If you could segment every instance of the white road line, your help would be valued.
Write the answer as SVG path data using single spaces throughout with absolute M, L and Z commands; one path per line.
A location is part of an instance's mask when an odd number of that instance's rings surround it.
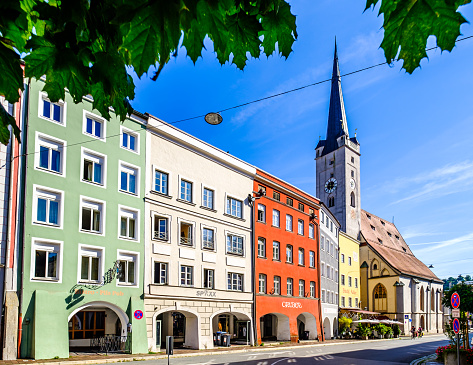
M 282 359 L 281 359 L 273 363 L 270 364 L 273 365 L 285 360 L 288 360 L 290 358 L 284 358 Z

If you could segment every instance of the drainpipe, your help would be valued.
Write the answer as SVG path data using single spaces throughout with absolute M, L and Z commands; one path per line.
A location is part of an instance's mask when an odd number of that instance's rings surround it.
M 318 285 L 317 296 L 318 294 L 319 319 L 322 341 L 325 341 L 325 337 L 323 327 L 321 305 L 321 282 L 320 261 L 320 228 L 317 222 L 315 222 L 314 221 L 317 233 L 317 269 Z
M 255 199 L 250 193 L 248 198 L 251 209 L 251 263 L 252 271 L 251 269 L 252 277 L 252 290 L 253 294 L 252 309 L 252 314 L 253 324 L 252 328 L 253 336 L 253 347 L 257 342 L 257 335 L 256 312 L 256 289 L 255 256 Z

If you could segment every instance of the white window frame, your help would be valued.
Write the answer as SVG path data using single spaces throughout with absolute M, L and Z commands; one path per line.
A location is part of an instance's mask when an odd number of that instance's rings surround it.
M 294 246 L 289 244 L 287 244 L 286 247 L 285 256 L 286 254 L 285 261 L 287 263 L 294 263 Z M 292 260 L 289 260 L 288 253 L 289 252 L 290 252 L 290 259 Z M 288 251 L 288 250 L 290 247 L 291 249 Z
M 246 238 L 244 235 L 228 231 L 225 231 L 225 252 L 226 254 L 235 255 L 243 257 L 247 256 L 246 255 Z M 242 254 L 231 252 L 228 251 L 228 243 L 227 245 L 228 236 L 234 236 L 241 237 L 242 239 Z
M 352 287 L 352 277 L 350 276 L 348 276 L 348 287 Z
M 280 228 L 280 211 L 276 209 L 273 209 L 272 216 L 272 225 L 275 227 Z M 277 213 L 276 215 L 274 214 Z
M 309 226 L 309 238 L 311 239 L 315 239 L 315 228 L 314 224 L 310 223 Z
M 157 259 L 153 260 L 153 264 L 152 271 L 153 269 L 152 278 L 152 284 L 157 285 L 169 285 L 169 271 L 170 263 L 166 261 L 160 260 L 155 260 Z M 157 283 L 155 282 L 156 268 L 156 264 L 162 265 L 160 264 L 166 265 L 166 278 L 165 283 Z M 159 274 L 161 279 L 161 265 L 159 269 L 160 271 L 160 273 Z
M 321 277 L 324 277 L 325 275 L 325 263 L 323 262 L 321 262 L 321 267 L 320 274 L 321 272 Z
M 217 228 L 215 227 L 202 224 L 201 225 L 201 248 L 207 251 L 212 251 L 216 252 L 217 250 Z M 204 247 L 204 229 L 213 231 L 213 248 Z
M 288 214 L 286 214 L 286 231 L 293 232 L 293 216 Z M 289 225 L 289 221 L 290 221 L 290 228 Z
M 105 251 L 105 247 L 95 246 L 82 244 L 78 244 L 78 255 L 77 278 L 77 283 L 95 283 L 93 284 L 101 283 L 103 279 L 104 273 Z M 97 281 L 93 280 L 89 280 L 81 279 L 82 258 L 83 256 L 94 257 L 99 257 L 99 262 L 98 279 Z M 89 266 L 89 272 L 91 269 Z M 96 256 L 93 254 L 95 252 Z
M 266 258 L 266 239 L 262 237 L 258 237 L 257 242 L 257 257 L 262 258 Z M 263 254 L 260 253 L 260 241 L 262 242 L 263 252 Z
M 320 235 L 320 249 L 323 251 L 325 251 L 325 237 L 324 235 Z
M 266 206 L 264 204 L 258 203 L 257 210 L 257 221 L 262 223 L 266 223 Z M 263 218 L 261 221 L 259 218 L 259 212 L 262 211 L 263 213 Z M 262 209 L 259 208 L 262 207 Z
M 193 180 L 179 174 L 178 179 L 178 185 L 177 200 L 184 203 L 191 204 L 195 204 L 195 183 Z M 184 180 L 186 182 L 190 183 L 191 187 L 191 200 L 189 201 L 186 200 L 181 198 L 181 182 Z
M 348 305 L 351 309 L 352 305 L 352 297 L 349 297 L 348 300 Z
M 152 167 L 152 173 L 151 188 L 150 190 L 158 194 L 160 194 L 166 197 L 171 198 L 172 198 L 172 193 L 171 195 L 172 187 L 172 176 L 171 172 L 158 166 L 153 164 Z M 167 194 L 165 194 L 159 191 L 155 190 L 155 185 L 156 171 L 158 171 L 162 173 L 167 174 L 168 178 L 167 185 Z
M 215 268 L 205 267 L 203 267 L 202 270 L 202 287 L 206 289 L 213 290 L 215 290 L 215 282 L 216 284 L 215 275 Z M 205 276 L 205 270 L 213 272 L 212 277 L 212 287 L 207 286 L 208 282 L 207 278 Z
M 225 194 L 225 214 L 227 215 L 235 218 L 244 220 L 245 218 L 244 209 L 245 205 L 244 203 L 244 199 L 240 199 L 236 197 L 231 195 Z M 231 200 L 234 200 L 241 203 L 241 217 L 231 214 Z M 230 199 L 230 212 L 228 209 L 228 202 Z
M 346 303 L 345 302 L 345 298 L 343 295 L 341 298 L 341 307 L 346 307 L 345 305 Z
M 298 219 L 298 234 L 300 235 L 304 235 L 304 221 L 302 219 Z
M 91 184 L 102 188 L 106 188 L 107 178 L 107 155 L 102 154 L 92 150 L 82 147 L 81 148 L 81 153 L 80 176 L 80 181 L 86 184 Z M 97 183 L 92 181 L 84 180 L 84 160 L 86 157 L 94 162 L 102 160 L 102 184 Z
M 315 268 L 315 251 L 309 251 L 309 267 L 311 268 Z
M 118 163 L 118 192 L 138 197 L 140 196 L 140 186 L 141 188 L 140 181 L 141 174 L 140 170 L 140 167 L 121 160 L 119 160 Z M 131 192 L 128 190 L 122 190 L 121 187 L 121 175 L 122 171 L 127 173 L 129 175 L 127 171 L 126 170 L 130 171 L 131 170 L 135 170 L 136 173 L 135 178 L 135 187 L 136 191 L 135 193 Z M 127 178 L 127 189 L 129 189 L 129 178 Z
M 198 237 L 196 229 L 196 223 L 193 221 L 188 220 L 177 217 L 178 228 L 177 233 L 178 237 L 177 239 L 178 245 L 181 245 L 187 247 L 198 247 L 197 244 L 197 237 Z M 180 236 L 181 228 L 181 224 L 183 223 L 192 227 L 191 238 L 191 244 L 189 244 L 181 243 L 181 234 Z
M 346 282 L 345 279 L 345 275 L 343 274 L 341 274 L 341 285 L 345 286 L 346 285 L 345 282 Z
M 245 276 L 244 273 L 234 272 L 227 271 L 226 274 L 226 290 L 229 291 L 244 292 L 245 286 L 244 280 Z M 237 287 L 238 288 L 234 289 L 233 284 L 234 279 L 233 275 L 236 275 L 237 279 L 239 276 L 241 279 L 241 291 L 238 287 L 238 278 L 237 281 Z M 228 276 L 231 275 L 231 288 L 228 287 Z
M 201 193 L 202 201 L 201 207 L 207 209 L 214 211 L 216 211 L 216 189 L 210 187 L 206 185 L 202 185 L 202 189 Z M 212 207 L 207 207 L 209 206 L 204 205 L 204 194 L 206 190 L 211 191 L 212 191 L 213 194 L 212 199 Z
M 267 275 L 265 274 L 261 274 L 260 272 L 259 276 L 258 285 L 258 293 L 261 294 L 266 294 L 267 292 Z
M 106 130 L 107 128 L 106 119 L 100 116 L 90 112 L 86 110 L 83 110 L 83 122 L 82 133 L 87 136 L 103 142 L 106 142 Z M 102 137 L 98 137 L 94 134 L 96 133 L 90 134 L 86 131 L 87 125 L 87 118 L 91 119 L 102 124 Z M 93 132 L 95 132 L 95 124 L 94 122 L 93 128 L 94 128 Z
M 122 125 L 120 127 L 120 131 L 119 146 L 120 148 L 134 153 L 138 155 L 140 155 L 140 136 L 139 132 L 133 131 L 133 130 Z M 126 133 L 135 137 L 135 145 L 136 149 L 134 150 L 131 149 L 123 146 L 123 134 Z
M 79 232 L 87 234 L 98 235 L 103 236 L 105 235 L 106 219 L 106 202 L 104 201 L 89 197 L 80 195 L 79 216 Z M 101 213 L 100 226 L 100 232 L 93 231 L 91 230 L 90 232 L 82 229 L 82 208 L 84 207 L 93 209 L 97 206 L 101 206 L 99 209 Z M 91 218 L 93 221 L 93 214 Z
M 178 280 L 178 286 L 183 287 L 195 287 L 195 267 L 192 265 L 188 265 L 181 263 L 179 263 Z M 182 284 L 181 281 L 181 271 L 183 267 L 191 268 L 192 277 L 191 279 L 192 283 L 190 284 Z M 187 281 L 187 271 L 186 273 L 186 283 Z
M 273 287 L 274 295 L 281 295 L 281 276 L 276 275 L 274 276 L 273 277 Z M 278 280 L 278 285 L 276 285 L 276 284 Z
M 310 297 L 313 298 L 315 298 L 315 281 L 310 281 L 309 286 Z
M 341 263 L 345 263 L 345 256 L 342 252 L 341 255 Z
M 52 174 L 57 176 L 66 177 L 66 159 L 67 141 L 62 140 L 36 131 L 35 136 L 35 145 L 34 168 L 36 170 L 41 171 Z M 61 155 L 60 167 L 60 171 L 58 172 L 45 168 L 39 166 L 40 162 L 40 145 L 47 147 L 50 149 L 55 149 L 59 151 Z M 51 156 L 48 157 L 51 158 Z
M 40 118 L 61 126 L 66 127 L 67 113 L 66 114 L 67 108 L 67 103 L 61 100 L 55 103 L 51 102 L 45 92 L 39 92 L 38 116 Z M 62 121 L 58 122 L 51 118 L 44 117 L 43 115 L 43 111 L 44 105 L 43 100 L 46 100 L 52 104 L 50 105 L 54 104 L 59 105 L 61 108 L 61 120 Z
M 294 296 L 294 279 L 290 277 L 289 276 L 286 280 L 286 295 L 289 296 Z M 288 290 L 289 286 L 290 283 L 291 290 L 290 291 Z
M 281 261 L 281 245 L 279 241 L 273 241 L 272 252 L 272 254 L 273 260 L 280 261 Z M 276 259 L 274 256 L 274 243 L 277 243 L 278 251 L 278 256 Z
M 139 252 L 130 251 L 126 250 L 117 250 L 117 261 L 121 261 L 134 262 L 134 276 L 135 282 L 133 283 L 124 282 L 120 282 L 117 274 L 116 279 L 116 287 L 139 287 L 140 263 L 140 256 Z
M 140 210 L 128 206 L 118 205 L 118 238 L 122 240 L 140 242 L 140 217 L 141 215 Z M 128 236 L 121 236 L 121 219 L 123 216 L 127 218 L 127 232 L 129 228 L 128 218 L 133 218 L 135 221 L 135 238 L 131 238 Z
M 50 188 L 34 184 L 33 185 L 33 193 L 32 216 L 32 224 L 34 225 L 45 226 L 58 229 L 63 229 L 64 215 L 64 204 L 65 194 L 63 191 Z M 38 197 L 43 196 L 49 198 L 54 198 L 59 199 L 59 208 L 58 217 L 59 223 L 56 225 L 45 222 L 41 222 L 37 221 Z
M 31 250 L 30 280 L 30 282 L 35 282 L 42 281 L 40 282 L 62 283 L 63 259 L 63 252 L 64 242 L 55 240 L 45 239 L 36 237 L 32 237 Z M 56 270 L 56 278 L 40 277 L 35 277 L 35 268 L 36 256 L 35 254 L 37 250 L 49 252 L 56 252 L 58 258 Z M 47 272 L 47 265 L 46 270 Z
M 325 303 L 325 291 L 323 288 L 321 291 L 321 302 L 324 303 Z
M 305 266 L 305 249 L 303 248 L 298 248 L 298 265 Z M 301 261 L 302 258 L 302 263 Z
M 155 211 L 151 211 L 151 220 L 152 218 L 151 226 L 152 230 L 151 231 L 151 238 L 153 241 L 170 243 L 171 242 L 172 224 L 172 216 L 167 214 L 163 214 L 159 212 Z M 156 216 L 160 218 L 168 220 L 167 221 L 167 235 L 166 239 L 161 239 L 155 238 L 155 230 L 156 232 L 155 223 L 155 218 Z
M 299 297 L 305 297 L 305 280 L 301 279 L 299 279 L 299 283 L 298 287 L 299 291 Z

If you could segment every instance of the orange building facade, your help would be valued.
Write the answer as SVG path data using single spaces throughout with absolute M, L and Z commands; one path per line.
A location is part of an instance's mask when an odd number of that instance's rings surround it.
M 324 340 L 321 316 L 319 262 L 319 200 L 287 183 L 261 170 L 257 170 L 257 175 L 254 182 L 255 254 L 255 278 L 256 334 L 258 343 L 272 341 Z

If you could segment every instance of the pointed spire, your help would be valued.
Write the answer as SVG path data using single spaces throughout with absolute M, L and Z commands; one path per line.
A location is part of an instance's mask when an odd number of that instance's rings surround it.
M 349 136 L 342 92 L 337 48 L 336 39 L 335 37 L 335 45 L 333 65 L 330 101 L 328 122 L 327 129 L 326 143 L 323 154 L 329 153 L 338 148 L 337 138 L 344 134 L 348 137 Z

